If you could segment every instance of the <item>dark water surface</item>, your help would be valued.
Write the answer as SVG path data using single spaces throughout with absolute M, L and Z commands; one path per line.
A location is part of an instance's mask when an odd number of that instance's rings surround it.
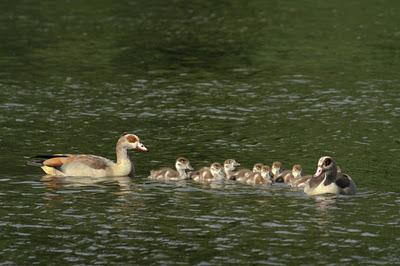
M 47 264 L 186 264 L 217 265 L 228 264 L 309 265 L 400 264 L 400 175 L 400 1 L 289 1 L 67 1 L 6 1 L 0 3 L 0 265 Z M 248 168 L 256 162 L 270 163 L 280 159 L 288 169 L 295 163 L 301 163 L 306 173 L 312 173 L 320 156 L 330 154 L 358 185 L 358 195 L 351 197 L 309 197 L 283 186 L 261 188 L 231 183 L 216 187 L 202 186 L 191 182 L 175 183 L 158 183 L 146 179 L 149 170 L 163 166 L 173 166 L 176 156 L 186 155 L 196 168 L 232 157 Z M 115 141 L 125 131 L 137 133 L 152 152 L 145 154 L 132 154 L 137 170 L 137 178 L 109 178 L 94 181 L 86 178 L 42 180 L 42 170 L 26 165 L 26 161 L 35 154 L 68 152 L 91 153 L 114 158 Z

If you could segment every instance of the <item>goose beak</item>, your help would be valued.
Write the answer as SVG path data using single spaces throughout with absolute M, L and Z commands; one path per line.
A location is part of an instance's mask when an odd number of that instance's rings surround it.
M 313 176 L 313 177 L 317 177 L 321 175 L 323 171 L 322 167 L 320 166 L 319 165 L 314 175 Z
M 149 151 L 145 146 L 143 143 L 139 143 L 136 148 L 137 151 L 144 152 L 148 152 Z

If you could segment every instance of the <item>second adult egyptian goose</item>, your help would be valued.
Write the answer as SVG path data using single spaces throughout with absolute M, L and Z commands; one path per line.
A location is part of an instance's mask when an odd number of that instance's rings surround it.
M 337 171 L 337 166 L 335 161 L 332 157 L 328 156 L 324 156 L 319 159 L 317 168 L 316 172 L 306 184 L 305 183 L 304 192 L 309 195 L 330 194 L 341 194 L 350 195 L 356 193 L 356 186 L 352 179 L 349 175 Z

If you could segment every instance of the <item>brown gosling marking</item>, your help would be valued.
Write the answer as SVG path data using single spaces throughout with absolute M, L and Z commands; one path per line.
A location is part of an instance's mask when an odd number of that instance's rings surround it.
M 276 162 L 273 162 L 272 167 L 275 168 L 280 168 L 282 165 L 282 163 L 278 161 L 274 161 Z
M 133 143 L 137 142 L 138 140 L 136 136 L 132 135 L 129 135 L 125 138 L 127 138 L 128 142 Z
M 294 165 L 292 170 L 295 170 L 302 171 L 302 169 L 301 165 L 297 164 Z
M 180 157 L 176 160 L 182 163 L 187 163 L 188 161 L 189 160 L 183 157 Z

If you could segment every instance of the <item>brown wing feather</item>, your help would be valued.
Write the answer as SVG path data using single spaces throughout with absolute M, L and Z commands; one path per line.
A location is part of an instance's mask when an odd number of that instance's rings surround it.
M 108 164 L 108 160 L 102 157 L 97 156 L 93 155 L 80 155 L 78 156 L 69 158 L 69 162 L 78 162 L 86 165 L 94 169 L 105 169 L 109 166 Z
M 338 173 L 336 178 L 335 182 L 339 187 L 344 188 L 348 187 L 350 186 L 350 182 L 351 182 L 349 178 L 346 174 Z
M 324 175 L 321 175 L 317 177 L 312 177 L 309 182 L 309 184 L 310 188 L 314 188 L 318 186 L 323 180 L 324 179 Z

